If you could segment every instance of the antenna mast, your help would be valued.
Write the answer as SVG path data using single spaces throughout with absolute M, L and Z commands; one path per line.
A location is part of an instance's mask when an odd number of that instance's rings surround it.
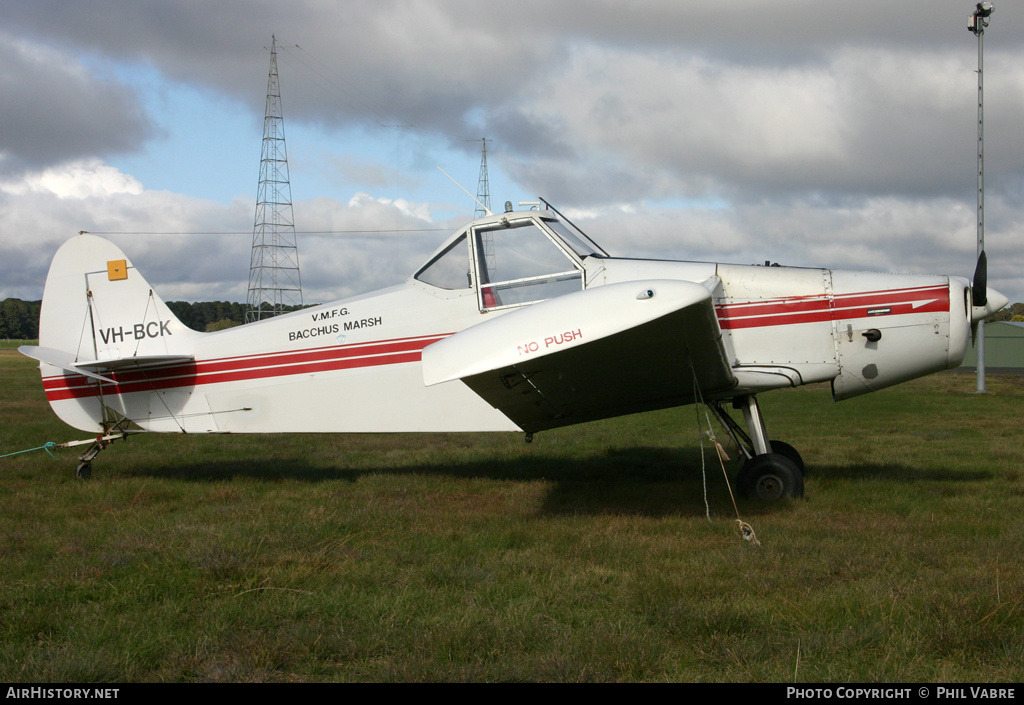
M 246 323 L 276 316 L 285 312 L 286 307 L 302 306 L 302 297 L 290 183 L 277 64 L 276 39 L 272 34 L 270 71 L 269 72 L 261 162 L 251 255 L 246 315 Z

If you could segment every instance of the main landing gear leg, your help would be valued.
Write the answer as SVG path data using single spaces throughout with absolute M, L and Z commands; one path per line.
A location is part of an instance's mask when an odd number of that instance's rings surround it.
M 740 471 L 738 479 L 738 489 L 741 496 L 771 501 L 787 498 L 802 497 L 804 492 L 804 463 L 798 452 L 789 444 L 779 441 L 769 441 L 755 395 L 736 397 L 733 401 L 734 407 L 742 410 L 746 427 L 746 433 L 717 402 L 711 403 L 710 408 L 736 441 L 740 450 L 747 459 Z

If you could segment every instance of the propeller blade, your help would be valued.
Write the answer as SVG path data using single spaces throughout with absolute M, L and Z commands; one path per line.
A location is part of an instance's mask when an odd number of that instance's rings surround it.
M 984 307 L 987 303 L 987 256 L 983 249 L 978 258 L 976 268 L 973 279 L 972 294 L 972 305 L 978 307 Z

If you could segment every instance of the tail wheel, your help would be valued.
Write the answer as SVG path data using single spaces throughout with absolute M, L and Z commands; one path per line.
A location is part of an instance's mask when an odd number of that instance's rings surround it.
M 756 456 L 746 462 L 740 472 L 738 480 L 738 488 L 741 496 L 748 498 L 771 502 L 787 498 L 798 498 L 803 496 L 804 492 L 803 474 L 794 462 L 781 453 L 769 453 Z

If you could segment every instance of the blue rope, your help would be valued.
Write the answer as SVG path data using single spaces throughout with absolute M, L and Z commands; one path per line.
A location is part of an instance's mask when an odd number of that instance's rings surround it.
M 46 450 L 53 459 L 58 460 L 51 450 L 52 448 L 56 448 L 57 444 L 53 442 L 48 442 L 42 446 L 21 451 L 0 455 L 0 458 L 4 458 L 19 454 L 31 452 L 37 450 Z

